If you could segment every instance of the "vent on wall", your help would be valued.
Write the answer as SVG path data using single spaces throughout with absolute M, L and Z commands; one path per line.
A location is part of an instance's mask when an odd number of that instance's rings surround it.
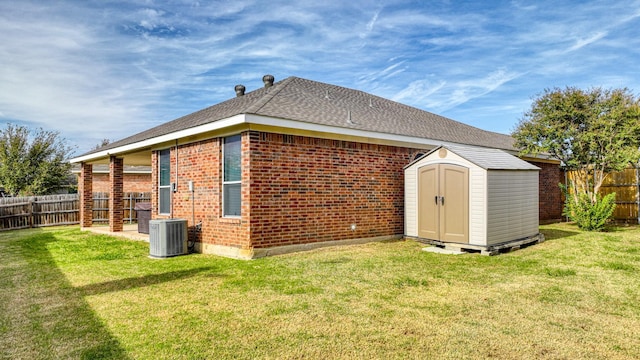
M 163 258 L 187 254 L 187 221 L 183 219 L 167 219 L 165 220 L 150 220 L 149 225 L 150 257 L 157 258 Z

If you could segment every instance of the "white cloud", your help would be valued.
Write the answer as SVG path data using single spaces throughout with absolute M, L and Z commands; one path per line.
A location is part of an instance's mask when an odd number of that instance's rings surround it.
M 518 1 L 513 1 L 512 0 L 511 5 L 518 9 L 530 12 L 535 10 L 538 9 L 538 8 L 539 7 L 534 4 L 524 4 Z
M 485 75 L 484 77 L 447 82 L 441 79 L 434 82 L 424 79 L 411 82 L 408 87 L 395 94 L 392 98 L 394 101 L 403 102 L 438 112 L 443 112 L 463 104 L 473 99 L 484 96 L 494 91 L 505 84 L 521 75 L 517 73 L 508 71 L 504 69 L 499 69 Z
M 566 52 L 570 52 L 578 50 L 593 43 L 594 43 L 603 38 L 607 35 L 607 32 L 602 31 L 596 33 L 592 35 L 587 38 L 580 38 L 576 39 L 575 44 L 566 50 Z
M 118 68 L 108 62 L 111 49 L 101 48 L 104 39 L 97 37 L 98 31 L 81 21 L 67 22 L 59 16 L 68 9 L 61 9 L 53 15 L 54 9 L 22 9 L 27 14 L 19 17 L 11 12 L 5 12 L 5 16 L 0 23 L 0 31 L 7 36 L 0 45 L 2 54 L 13 54 L 9 57 L 2 56 L 0 71 L 0 106 L 2 117 L 8 120 L 28 121 L 36 125 L 65 132 L 71 138 L 85 137 L 90 138 L 103 138 L 114 129 L 130 128 L 140 130 L 146 126 L 145 106 L 154 101 L 153 97 L 140 91 L 128 91 L 134 89 L 140 89 L 144 84 L 142 80 L 131 77 L 131 70 L 119 76 L 113 77 Z
M 379 10 L 375 12 L 373 16 L 370 20 L 366 25 L 365 30 L 366 31 L 360 34 L 360 38 L 364 39 L 365 38 L 372 32 L 376 22 L 380 13 L 380 10 Z
M 444 80 L 434 83 L 424 79 L 421 80 L 416 80 L 412 82 L 405 88 L 392 97 L 392 100 L 399 102 L 407 102 L 415 104 L 426 103 L 430 103 L 430 96 L 436 93 L 443 88 L 447 84 Z
M 492 113 L 502 128 L 506 120 L 499 117 L 500 110 L 514 117 L 507 104 L 520 104 L 548 86 L 591 82 L 640 89 L 640 77 L 634 69 L 640 45 L 637 34 L 640 4 L 620 1 L 577 3 L 528 3 L 514 0 L 509 6 L 495 6 L 490 2 L 469 3 L 467 7 L 445 1 L 433 6 L 402 1 L 360 1 L 354 2 L 301 0 L 296 2 L 244 0 L 218 3 L 193 1 L 158 4 L 154 1 L 112 2 L 46 2 L 25 0 L 17 2 L 0 2 L 0 120 L 30 123 L 63 132 L 86 150 L 105 137 L 117 139 L 234 96 L 233 85 L 241 82 L 250 90 L 262 86 L 261 75 L 271 72 L 278 80 L 293 75 L 360 89 L 436 112 L 470 115 L 482 101 L 480 110 Z

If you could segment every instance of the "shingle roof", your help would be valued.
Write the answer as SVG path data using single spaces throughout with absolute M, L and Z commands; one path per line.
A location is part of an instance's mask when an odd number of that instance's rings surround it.
M 478 166 L 487 170 L 541 170 L 538 167 L 530 163 L 499 149 L 481 148 L 466 146 L 450 145 L 440 147 L 448 149 Z M 437 150 L 435 148 L 431 153 Z
M 209 107 L 112 143 L 84 155 L 132 144 L 178 131 L 210 123 L 241 114 L 250 114 L 342 128 L 416 137 L 445 142 L 513 150 L 513 140 L 510 136 L 480 129 L 422 110 L 357 90 L 295 77 L 289 77 L 268 88 L 262 88 Z

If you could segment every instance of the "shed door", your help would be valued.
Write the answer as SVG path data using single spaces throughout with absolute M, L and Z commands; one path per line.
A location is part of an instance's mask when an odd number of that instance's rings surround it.
M 419 196 L 418 217 L 418 236 L 420 237 L 449 242 L 468 243 L 468 169 L 461 166 L 446 164 L 437 164 L 423 167 L 419 169 L 418 192 Z
M 439 205 L 438 178 L 438 165 L 432 165 L 419 168 L 418 194 L 419 198 L 418 213 L 418 236 L 422 238 L 439 239 Z

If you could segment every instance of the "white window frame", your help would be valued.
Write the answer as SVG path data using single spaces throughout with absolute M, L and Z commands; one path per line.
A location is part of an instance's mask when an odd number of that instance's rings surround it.
M 161 185 L 161 181 L 162 177 L 161 172 L 162 171 L 161 164 L 162 155 L 165 151 L 169 159 L 169 169 L 168 167 L 169 175 L 169 180 L 171 179 L 171 175 L 170 171 L 171 167 L 170 161 L 171 155 L 170 149 L 158 150 L 158 213 L 160 215 L 171 215 L 171 208 L 172 186 L 171 181 L 165 185 Z M 163 190 L 168 191 L 169 195 L 169 200 L 168 209 L 162 209 L 162 194 Z M 165 210 L 165 212 L 162 211 Z
M 242 210 L 242 195 L 241 191 L 242 175 L 242 137 L 240 133 L 235 135 L 229 136 L 222 138 L 222 162 L 221 160 L 222 168 L 222 217 L 227 218 L 241 218 Z M 240 179 L 232 181 L 225 181 L 225 152 L 227 139 L 233 138 L 238 136 L 240 144 L 240 152 L 239 156 L 240 162 Z M 225 187 L 228 185 L 240 185 L 240 197 L 239 201 L 240 205 L 239 214 L 226 214 L 226 210 Z

